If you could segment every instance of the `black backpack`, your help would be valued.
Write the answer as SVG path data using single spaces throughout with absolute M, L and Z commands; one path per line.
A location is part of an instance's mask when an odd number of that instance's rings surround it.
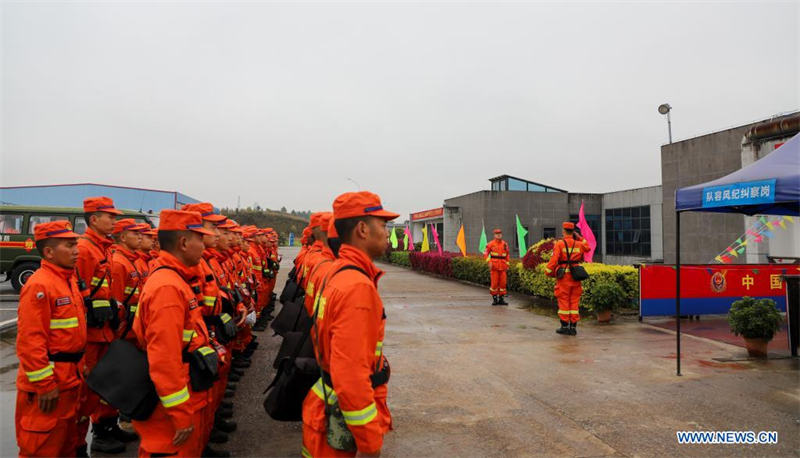
M 305 323 L 300 332 L 292 333 L 292 338 L 285 338 L 284 343 L 289 339 L 293 345 L 287 344 L 287 348 L 280 350 L 289 354 L 279 358 L 276 362 L 277 372 L 272 382 L 264 392 L 268 394 L 262 405 L 270 417 L 278 421 L 302 421 L 302 404 L 308 392 L 320 376 L 320 369 L 314 356 L 310 338 L 310 332 L 319 310 L 317 303 L 312 317 Z M 325 279 L 320 290 L 320 297 L 328 280 L 340 272 L 347 270 L 356 270 L 367 276 L 366 272 L 353 265 L 347 265 L 332 273 Z M 304 356 L 310 351 L 311 357 Z M 305 313 L 304 306 L 300 305 Z

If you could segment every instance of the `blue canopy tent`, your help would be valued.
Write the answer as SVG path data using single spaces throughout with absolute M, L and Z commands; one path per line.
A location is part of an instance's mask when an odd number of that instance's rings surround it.
M 676 209 L 676 312 L 677 347 L 677 375 L 680 375 L 680 266 L 680 214 L 687 211 L 702 212 L 737 213 L 751 215 L 762 214 L 800 216 L 800 133 L 769 154 L 746 167 L 718 179 L 705 183 L 677 189 L 675 197 Z

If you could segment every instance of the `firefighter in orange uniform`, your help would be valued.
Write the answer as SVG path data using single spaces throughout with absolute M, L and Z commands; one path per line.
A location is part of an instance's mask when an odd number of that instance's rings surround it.
M 36 246 L 42 258 L 41 267 L 32 274 L 21 290 L 18 311 L 16 351 L 19 362 L 15 416 L 16 436 L 20 456 L 75 456 L 77 444 L 77 412 L 83 383 L 79 375 L 82 370 L 82 359 L 87 340 L 87 332 L 83 299 L 74 274 L 74 268 L 78 255 L 77 242 L 78 234 L 74 233 L 68 220 L 36 224 L 34 234 Z
M 508 245 L 502 238 L 502 231 L 499 229 L 494 229 L 494 239 L 487 244 L 484 253 L 486 259 L 490 266 L 491 281 L 490 290 L 493 300 L 492 305 L 508 305 L 504 298 L 507 293 L 507 273 L 509 266 L 510 254 Z
M 384 436 L 391 428 L 391 417 L 386 400 L 389 375 L 388 362 L 383 353 L 383 342 L 386 316 L 376 285 L 383 273 L 372 262 L 386 251 L 388 240 L 386 222 L 400 215 L 384 210 L 377 195 L 365 191 L 340 195 L 333 204 L 336 230 L 342 242 L 339 257 L 320 286 L 317 319 L 312 333 L 319 361 L 324 373 L 305 398 L 303 406 L 303 441 L 302 456 L 307 457 L 353 456 L 357 454 L 377 456 L 381 451 Z M 351 433 L 352 437 L 340 437 L 331 443 L 327 440 L 326 399 L 329 404 L 337 404 L 346 425 L 341 431 Z
M 143 285 L 141 274 L 136 266 L 136 262 L 139 258 L 137 251 L 141 244 L 141 226 L 132 219 L 126 218 L 117 221 L 114 226 L 113 235 L 116 242 L 111 264 L 111 296 L 117 303 L 123 318 L 122 325 L 118 331 L 119 335 L 123 334 L 129 325 L 132 325 L 132 319 L 136 311 L 140 289 Z M 133 335 L 129 331 L 125 337 L 133 339 Z
M 85 355 L 86 370 L 91 371 L 107 350 L 110 343 L 115 337 L 120 315 L 115 302 L 111 300 L 111 248 L 113 241 L 108 237 L 113 231 L 116 216 L 122 213 L 114 207 L 112 199 L 105 197 L 89 197 L 84 200 L 85 219 L 88 227 L 85 233 L 78 241 L 78 258 L 76 270 L 87 310 L 88 342 Z M 122 453 L 125 449 L 125 443 L 136 439 L 136 435 L 121 430 L 117 422 L 117 411 L 100 400 L 98 396 L 87 389 L 82 397 L 78 428 L 79 440 L 78 456 L 86 456 L 86 445 L 85 438 L 88 427 L 87 415 L 90 415 L 92 423 L 92 451 L 104 453 Z
M 142 421 L 133 420 L 134 426 L 141 438 L 139 456 L 168 455 L 196 457 L 203 452 L 203 410 L 206 406 L 208 389 L 214 382 L 206 377 L 190 377 L 188 360 L 200 359 L 216 369 L 218 361 L 201 313 L 201 306 L 190 284 L 197 276 L 197 268 L 204 250 L 203 235 L 215 235 L 204 227 L 200 213 L 177 210 L 161 210 L 159 224 L 159 240 L 161 248 L 157 267 L 142 290 L 140 303 L 133 326 L 140 348 L 146 350 L 150 374 L 160 401 L 149 419 Z
M 573 279 L 569 269 L 571 265 L 577 264 L 583 261 L 584 253 L 589 252 L 590 248 L 587 242 L 576 232 L 574 223 L 565 221 L 562 225 L 563 239 L 557 241 L 554 246 L 553 254 L 545 269 L 546 274 L 552 277 L 556 277 L 555 295 L 558 302 L 558 312 L 561 327 L 555 331 L 561 335 L 577 335 L 576 325 L 580 319 L 579 310 L 580 298 L 583 290 L 580 282 Z M 563 275 L 558 273 L 559 269 L 564 269 Z
M 305 258 L 309 251 L 311 246 L 314 242 L 313 234 L 310 227 L 306 227 L 303 231 L 301 242 L 302 246 L 297 255 L 294 261 L 295 267 L 295 278 L 298 285 L 300 285 L 303 278 L 303 263 Z
M 140 224 L 142 237 L 140 248 L 137 252 L 138 258 L 134 264 L 142 277 L 142 286 L 150 271 L 150 262 L 153 258 L 151 254 L 155 246 L 154 239 L 157 235 L 157 232 L 151 228 L 147 223 Z
M 315 229 L 315 235 L 316 243 L 322 241 L 322 250 L 312 258 L 310 251 L 304 263 L 311 263 L 309 272 L 307 276 L 305 289 L 306 293 L 305 298 L 305 306 L 309 316 L 313 314 L 313 310 L 316 293 L 321 285 L 320 280 L 326 276 L 336 258 L 333 251 L 328 245 L 329 236 L 334 221 L 330 213 L 330 217 L 321 222 L 320 228 L 325 228 L 325 232 Z M 335 227 L 332 232 L 335 233 Z
M 329 212 L 320 212 L 311 215 L 311 225 L 314 242 L 308 251 L 303 261 L 303 276 L 300 285 L 306 292 L 307 296 L 313 296 L 313 290 L 308 294 L 308 279 L 318 263 L 324 258 L 333 259 L 333 254 L 327 244 L 327 232 L 330 221 L 333 215 Z M 325 255 L 322 251 L 326 251 Z

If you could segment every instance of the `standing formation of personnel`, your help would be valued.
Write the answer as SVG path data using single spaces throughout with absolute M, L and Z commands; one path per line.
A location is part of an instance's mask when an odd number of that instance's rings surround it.
M 83 202 L 88 229 L 79 236 L 65 220 L 35 225 L 35 242 L 42 259 L 41 267 L 29 279 L 21 290 L 18 323 L 17 353 L 20 360 L 15 421 L 20 456 L 87 456 L 86 434 L 92 429 L 91 452 L 123 453 L 126 443 L 140 439 L 139 456 L 230 456 L 207 445 L 227 442 L 227 434 L 235 430 L 231 398 L 258 344 L 251 330 L 263 329 L 274 303 L 274 286 L 280 258 L 277 251 L 278 234 L 270 228 L 243 227 L 216 212 L 210 203 L 190 204 L 179 210 L 162 210 L 158 230 L 129 218 L 116 219 L 120 212 L 109 197 L 91 197 Z M 145 420 L 128 419 L 87 387 L 86 380 L 115 341 L 125 340 L 145 352 L 158 403 Z

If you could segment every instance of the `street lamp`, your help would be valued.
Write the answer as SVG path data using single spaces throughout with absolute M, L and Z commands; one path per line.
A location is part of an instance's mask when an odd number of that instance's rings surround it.
M 671 145 L 672 141 L 671 126 L 671 120 L 670 116 L 671 106 L 667 103 L 663 104 L 661 104 L 658 108 L 658 112 L 663 115 L 666 115 L 668 123 L 669 142 Z
M 357 188 L 360 192 L 361 188 L 361 187 L 358 182 L 357 183 L 354 179 L 347 177 L 346 176 L 346 180 L 350 181 L 351 182 L 356 185 Z

